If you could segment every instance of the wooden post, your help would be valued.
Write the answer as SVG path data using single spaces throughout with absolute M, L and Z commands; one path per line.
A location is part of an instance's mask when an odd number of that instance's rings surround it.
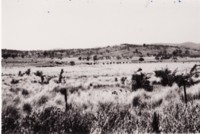
M 62 68 L 59 76 L 59 80 L 58 80 L 60 84 L 62 81 L 63 76 L 62 75 L 64 71 Z
M 69 106 L 67 100 L 68 91 L 67 88 L 61 88 L 60 91 L 60 93 L 64 96 L 65 100 L 65 110 L 66 112 L 69 108 Z
M 68 92 L 67 94 L 67 90 L 66 88 L 64 96 L 65 98 L 65 111 L 69 110 L 68 109 L 67 96 Z
M 183 82 L 184 90 L 184 94 L 186 106 L 187 106 L 187 100 L 188 102 L 187 98 L 186 87 L 186 80 L 184 78 Z

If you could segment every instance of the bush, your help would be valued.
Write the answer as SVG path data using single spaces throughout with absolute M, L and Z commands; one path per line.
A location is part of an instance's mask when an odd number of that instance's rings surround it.
M 184 85 L 183 84 L 183 82 L 184 76 L 182 75 L 176 75 L 177 70 L 174 70 L 173 72 L 167 68 L 161 70 L 157 70 L 155 71 L 155 75 L 156 77 L 160 77 L 161 79 L 161 84 L 164 86 L 171 86 L 174 84 L 172 83 L 176 83 L 180 86 Z
M 150 81 L 148 79 L 150 78 L 146 76 L 147 75 L 142 73 L 140 74 L 133 74 L 132 77 L 132 91 L 136 91 L 137 89 L 142 88 L 146 90 L 147 91 L 152 91 L 153 90 L 153 86 L 151 84 L 150 86 Z
M 70 61 L 69 63 L 72 67 L 73 65 L 74 67 L 75 63 L 74 61 Z
M 140 56 L 139 61 L 144 61 L 144 59 L 145 58 L 141 57 Z
M 75 65 L 75 62 L 74 61 L 70 61 L 70 65 L 73 66 Z
M 140 96 L 137 96 L 133 98 L 132 102 L 132 106 L 135 107 L 142 105 L 141 104 L 141 100 Z
M 22 77 L 24 74 L 24 72 L 23 74 L 20 70 L 18 73 L 18 76 Z
M 43 72 L 41 71 L 37 71 L 33 74 L 36 74 L 34 75 L 40 77 L 43 76 Z
M 19 83 L 19 80 L 15 79 L 12 79 L 11 84 L 15 84 Z
M 66 111 L 62 111 L 61 109 L 52 107 L 48 107 L 41 111 L 32 111 L 29 104 L 24 104 L 24 111 L 31 111 L 31 114 L 27 114 L 26 116 L 21 116 L 16 108 L 9 106 L 2 111 L 2 133 L 66 133 L 70 134 L 79 133 L 84 133 L 84 134 L 101 132 L 102 133 L 133 133 L 137 132 L 142 133 L 189 133 L 187 132 L 194 133 L 200 132 L 200 112 L 200 108 L 198 104 L 192 103 L 189 102 L 187 108 L 182 102 L 176 103 L 170 103 L 162 108 L 158 115 L 155 110 L 148 106 L 142 109 L 140 108 L 141 102 L 136 99 L 136 103 L 134 108 L 130 108 L 130 105 L 121 105 L 110 103 L 100 103 L 98 109 L 97 113 L 91 113 L 84 111 L 80 108 L 74 108 L 72 107 Z
M 23 110 L 28 114 L 30 114 L 32 112 L 32 108 L 30 104 L 29 103 L 25 103 L 23 106 Z
M 124 85 L 127 78 L 128 77 L 122 77 L 121 80 L 121 84 Z
M 25 89 L 22 90 L 22 95 L 26 96 L 29 95 L 29 92 Z
M 160 70 L 156 70 L 155 72 L 155 76 L 158 77 L 162 78 L 161 79 L 161 84 L 164 86 L 171 86 L 175 83 L 180 87 L 184 85 L 189 87 L 189 86 L 199 83 L 200 81 L 193 81 L 193 80 L 190 76 L 190 74 L 182 75 L 176 75 L 177 70 L 174 70 L 173 72 L 167 68 Z
M 57 108 L 51 107 L 49 107 L 40 112 L 35 113 L 31 115 L 29 115 L 24 118 L 23 119 L 21 123 L 21 129 L 27 130 L 30 133 L 66 133 L 70 134 L 79 133 L 89 134 L 92 126 L 92 121 L 94 117 L 93 115 L 89 114 L 83 114 L 79 111 L 75 109 L 70 109 L 69 111 L 65 112 L 64 112 Z
M 31 71 L 31 69 L 27 69 L 29 70 L 26 70 L 25 74 L 26 72 L 26 75 L 30 75 Z

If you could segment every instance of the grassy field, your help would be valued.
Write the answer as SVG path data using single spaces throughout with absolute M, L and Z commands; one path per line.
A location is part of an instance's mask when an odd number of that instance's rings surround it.
M 154 71 L 167 68 L 173 71 L 177 69 L 177 74 L 185 74 L 189 73 L 191 68 L 196 64 L 195 62 L 185 63 L 145 63 L 106 65 L 82 65 L 59 67 L 2 67 L 2 132 L 5 133 L 95 133 L 150 133 L 154 132 L 175 133 L 200 133 L 200 84 L 193 84 L 186 87 L 188 100 L 187 106 L 185 103 L 183 86 L 179 87 L 176 83 L 164 86 L 160 82 L 162 78 L 156 77 Z M 150 75 L 149 82 L 153 87 L 153 91 L 149 92 L 142 88 L 132 91 L 132 76 L 140 67 L 143 73 Z M 64 69 L 61 82 L 59 79 L 61 69 Z M 200 80 L 199 75 L 191 79 L 195 81 Z M 42 72 L 44 81 L 40 76 L 39 72 Z M 123 77 L 127 78 L 123 83 L 122 80 Z M 29 72 L 26 71 L 30 68 Z
M 72 64 L 69 62 L 74 62 L 75 65 L 86 65 L 90 64 L 90 65 L 94 64 L 94 63 L 93 59 L 87 60 L 79 60 L 78 57 L 74 57 L 70 58 L 64 58 L 60 59 L 56 58 L 52 59 L 53 58 L 14 58 L 2 59 L 2 67 L 59 67 L 64 67 Z M 179 62 L 181 63 L 186 62 L 184 63 L 193 62 L 199 62 L 200 64 L 200 57 L 193 58 L 189 57 L 179 57 L 176 59 L 171 58 L 169 59 L 156 60 L 154 56 L 149 56 L 151 57 L 143 57 L 144 59 L 144 61 L 139 61 L 139 58 L 141 57 L 133 57 L 129 59 L 114 59 L 114 58 L 109 60 L 103 59 L 95 61 L 95 64 L 102 65 L 106 65 L 115 64 L 119 65 L 120 64 L 126 65 L 128 64 L 147 63 L 158 63 L 162 62 L 166 64 L 167 63 L 174 63 Z

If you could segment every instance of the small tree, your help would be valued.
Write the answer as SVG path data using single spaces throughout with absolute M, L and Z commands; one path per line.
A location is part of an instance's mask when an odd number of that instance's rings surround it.
M 22 77 L 24 75 L 20 70 L 18 73 L 18 76 Z
M 94 62 L 98 60 L 97 55 L 95 55 L 94 54 L 93 59 Z
M 147 91 L 152 91 L 153 90 L 153 86 L 151 85 L 149 80 L 147 80 L 151 77 L 149 77 L 145 74 L 141 72 L 140 74 L 136 73 L 132 75 L 132 80 L 131 78 L 132 82 L 132 91 L 136 91 L 137 89 L 142 88 L 146 90 Z
M 27 71 L 26 69 L 26 73 L 25 71 L 26 75 L 30 75 L 31 71 L 30 67 Z
M 33 74 L 35 74 L 35 76 L 37 76 L 41 78 L 41 84 L 45 83 L 44 82 L 44 76 L 42 71 L 37 71 Z
M 89 55 L 86 59 L 87 59 L 88 62 L 90 59 Z

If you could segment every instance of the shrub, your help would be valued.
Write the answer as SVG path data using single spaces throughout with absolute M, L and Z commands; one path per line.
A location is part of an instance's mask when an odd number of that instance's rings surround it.
M 23 106 L 23 110 L 28 114 L 30 114 L 32 112 L 32 108 L 30 104 L 29 103 L 25 103 Z
M 144 59 L 145 58 L 141 57 L 140 56 L 139 61 L 144 61 Z
M 176 104 L 170 103 L 162 108 L 159 114 L 149 107 L 141 110 L 140 107 L 134 107 L 132 110 L 129 105 L 121 105 L 110 103 L 99 103 L 98 109 L 96 113 L 90 113 L 85 111 L 81 108 L 75 108 L 71 107 L 66 111 L 62 111 L 61 109 L 52 107 L 45 108 L 44 110 L 38 111 L 33 111 L 25 116 L 21 116 L 16 108 L 9 106 L 2 111 L 2 133 L 70 133 L 68 134 L 77 133 L 85 133 L 83 134 L 100 132 L 103 133 L 133 133 L 137 132 L 142 133 L 189 133 L 196 133 L 200 131 L 200 122 L 199 118 L 200 114 L 200 108 L 198 104 L 192 103 L 189 102 L 187 107 L 181 103 Z M 140 101 L 136 101 L 137 105 L 140 105 Z M 24 111 L 30 111 L 29 109 Z M 30 108 L 28 104 L 28 109 Z
M 124 85 L 127 78 L 128 77 L 122 77 L 121 80 L 121 84 L 123 84 Z
M 15 79 L 12 79 L 11 84 L 15 84 L 19 83 L 19 80 Z
M 44 110 L 40 112 L 36 112 L 31 115 L 29 115 L 24 118 L 23 119 L 21 124 L 22 128 L 26 130 L 30 133 L 66 133 L 70 134 L 79 133 L 89 134 L 92 126 L 92 123 L 94 116 L 90 114 L 84 114 L 79 111 L 76 109 L 70 109 L 69 111 L 65 112 L 64 112 L 57 108 L 51 107 L 47 108 L 44 109 Z
M 193 81 L 193 80 L 190 76 L 190 74 L 182 75 L 176 75 L 177 70 L 174 70 L 173 72 L 167 68 L 160 70 L 156 70 L 155 72 L 155 76 L 158 77 L 162 78 L 161 79 L 161 84 L 164 86 L 172 86 L 173 84 L 174 83 L 175 83 L 180 87 L 184 85 L 187 86 L 189 86 L 199 83 L 200 81 Z
M 145 75 L 147 74 L 142 73 L 140 74 L 133 74 L 132 77 L 132 91 L 136 91 L 137 89 L 142 88 L 146 90 L 147 91 L 152 91 L 153 90 L 153 86 L 151 84 L 150 86 L 150 81 L 148 79 L 150 78 Z
M 73 66 L 75 65 L 75 62 L 74 61 L 70 61 L 70 65 Z
M 132 99 L 132 106 L 135 107 L 140 108 L 138 109 L 143 109 L 147 107 L 147 103 L 144 98 L 144 96 L 138 95 L 136 96 Z
M 140 96 L 137 96 L 133 98 L 132 102 L 132 106 L 135 107 L 142 105 L 141 104 L 141 100 Z
M 161 83 L 163 86 L 172 85 L 172 83 L 170 83 L 171 72 L 172 71 L 167 68 L 166 68 L 162 70 L 157 70 L 155 71 L 155 75 L 156 77 L 160 77 L 161 79 Z
M 20 70 L 18 73 L 18 76 L 22 77 L 24 74 L 24 72 L 23 74 Z
M 162 78 L 161 79 L 161 84 L 164 86 L 171 86 L 174 84 L 172 83 L 176 83 L 179 85 L 177 86 L 182 86 L 183 84 L 184 76 L 182 75 L 176 75 L 177 70 L 174 70 L 173 72 L 167 68 L 160 70 L 156 70 L 155 72 L 155 76 L 158 77 Z
M 43 77 L 43 72 L 41 71 L 36 71 L 34 74 L 37 76 L 41 77 L 42 75 Z
M 30 67 L 27 71 L 26 69 L 26 73 L 25 71 L 26 75 L 30 75 L 31 71 Z
M 26 96 L 29 95 L 29 92 L 25 89 L 22 90 L 22 95 Z

